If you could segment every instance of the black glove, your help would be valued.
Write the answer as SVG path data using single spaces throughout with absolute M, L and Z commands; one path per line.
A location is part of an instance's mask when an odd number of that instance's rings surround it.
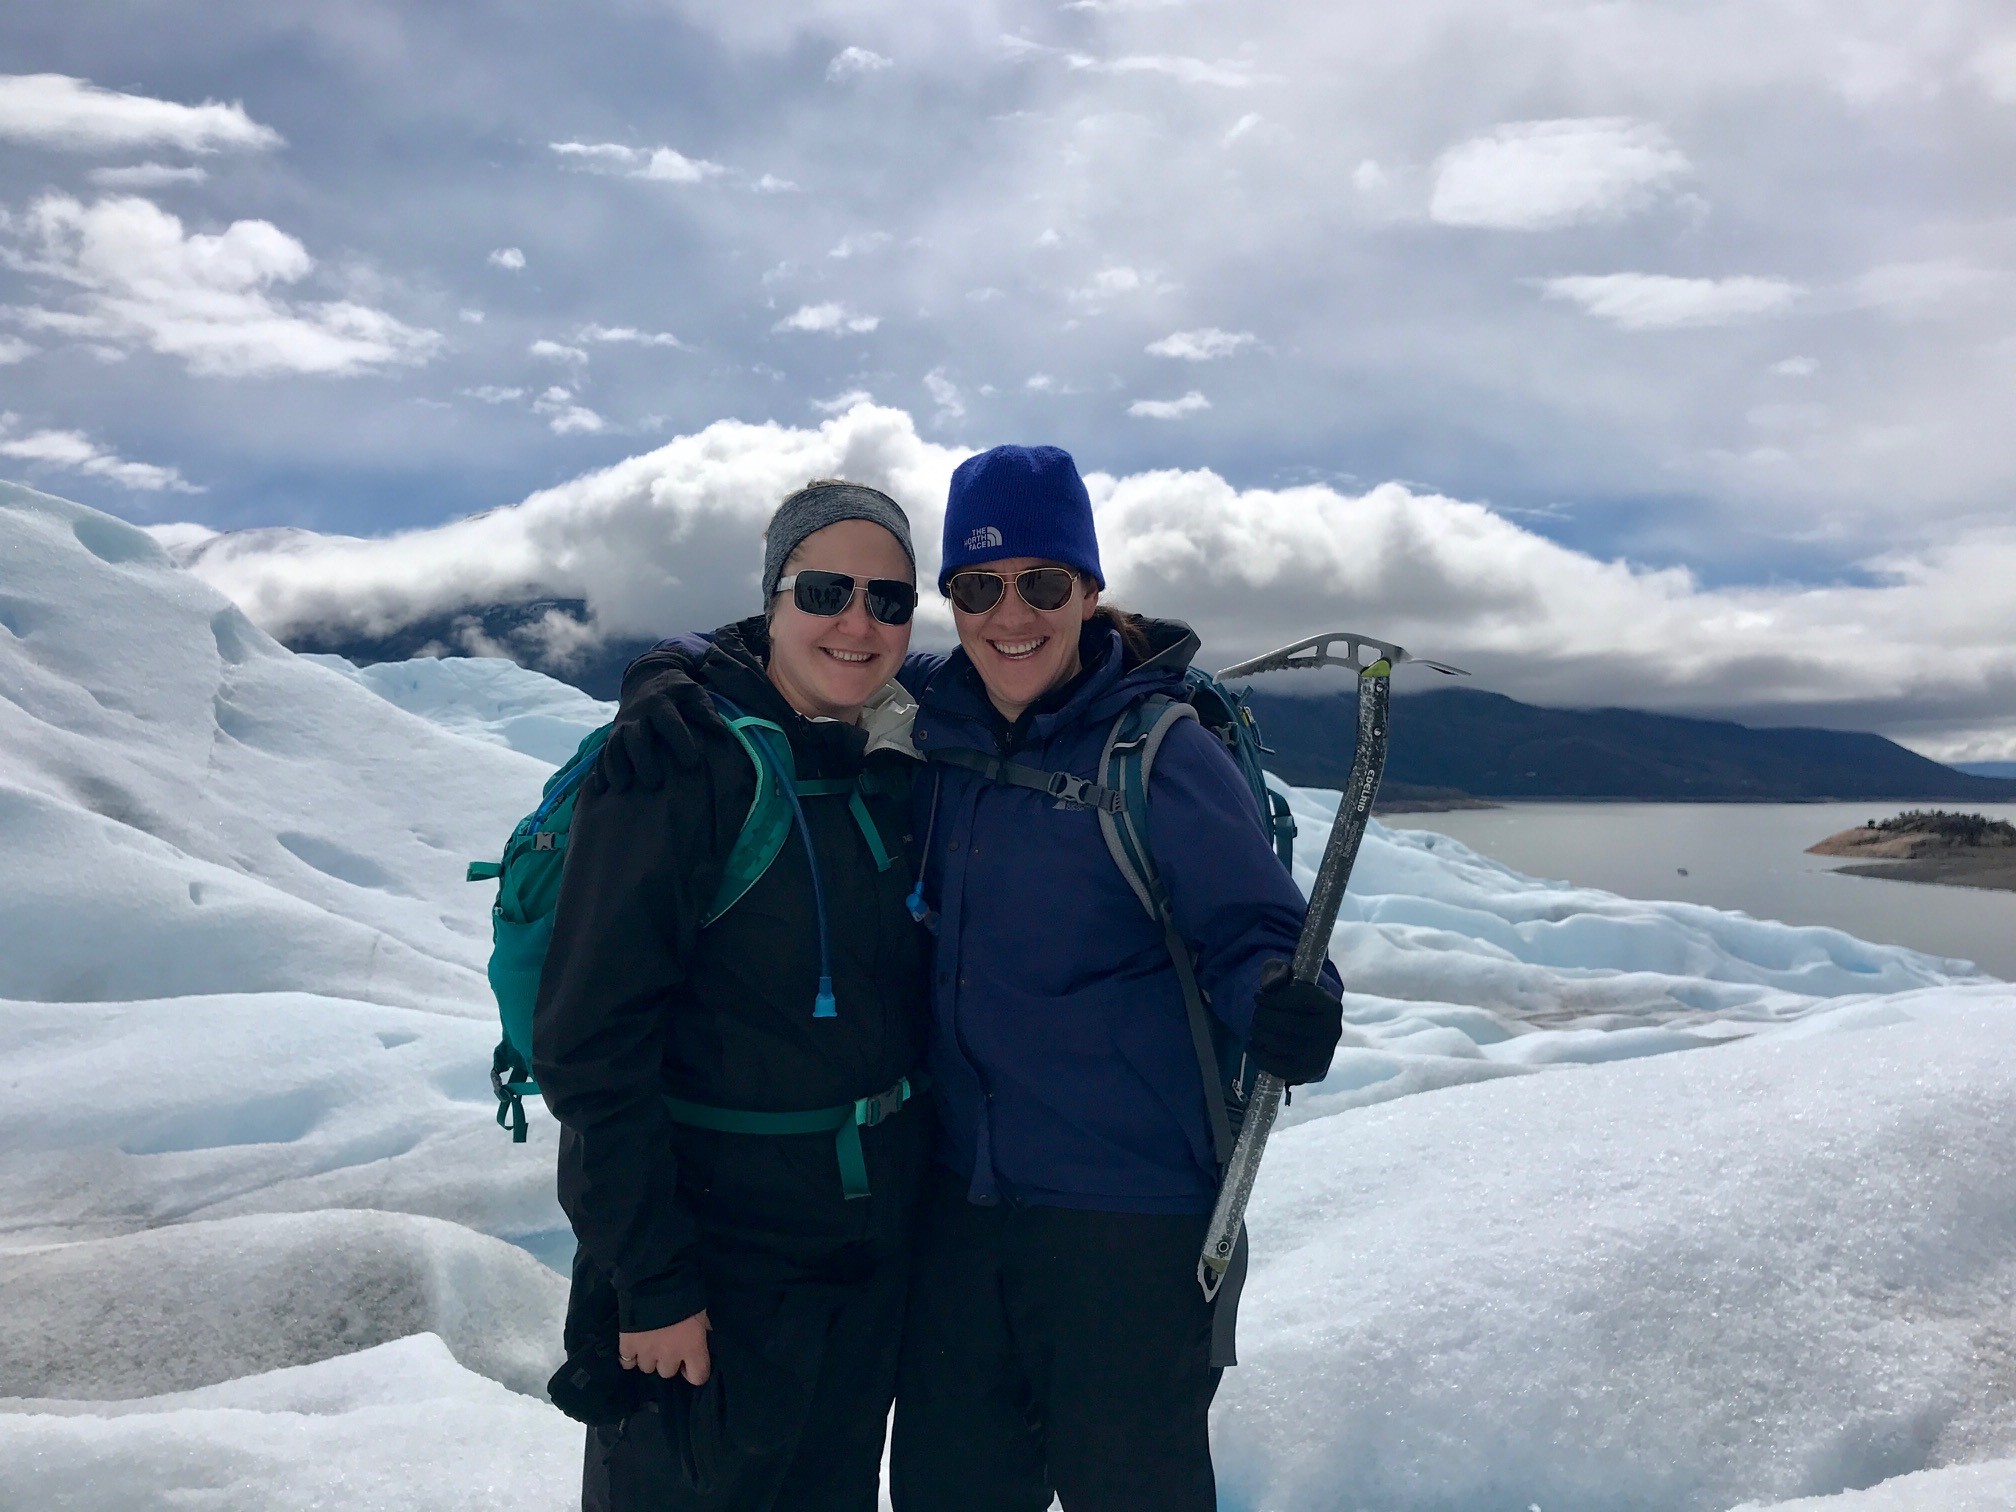
M 1288 962 L 1275 959 L 1264 964 L 1255 998 L 1248 1052 L 1259 1067 L 1291 1086 L 1320 1080 L 1328 1071 L 1342 1032 L 1342 1002 L 1321 985 L 1294 980 Z
M 704 689 L 690 677 L 683 666 L 660 664 L 634 683 L 626 683 L 618 714 L 588 783 L 593 792 L 656 791 L 664 786 L 674 769 L 695 769 L 702 759 L 694 728 L 719 722 L 719 716 Z
M 548 1382 L 548 1398 L 566 1415 L 588 1426 L 616 1426 L 636 1412 L 658 1378 L 647 1378 L 619 1364 L 617 1340 L 613 1336 L 569 1355 Z

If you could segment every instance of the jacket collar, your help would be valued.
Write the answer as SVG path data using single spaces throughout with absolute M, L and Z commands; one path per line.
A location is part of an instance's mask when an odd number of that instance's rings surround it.
M 1176 620 L 1138 620 L 1149 641 L 1147 655 L 1138 658 L 1127 651 L 1118 631 L 1096 617 L 1082 628 L 1080 646 L 1082 674 L 1067 697 L 1053 708 L 1039 700 L 1010 731 L 1015 745 L 1042 744 L 1065 730 L 1081 726 L 1105 726 L 1131 705 L 1155 692 L 1173 692 L 1181 682 L 1199 642 L 1188 626 Z M 999 747 L 1000 717 L 989 701 L 976 668 L 962 647 L 921 688 L 914 745 L 922 753 L 934 747 L 964 747 L 992 751 Z
M 745 712 L 772 721 L 784 729 L 796 750 L 817 752 L 828 766 L 837 761 L 843 765 L 885 749 L 912 758 L 919 756 L 909 737 L 918 705 L 895 680 L 886 684 L 865 703 L 859 725 L 846 725 L 827 719 L 809 719 L 796 712 L 767 676 L 769 642 L 767 621 L 760 615 L 719 628 L 706 646 L 695 673 L 698 681 L 738 705 Z

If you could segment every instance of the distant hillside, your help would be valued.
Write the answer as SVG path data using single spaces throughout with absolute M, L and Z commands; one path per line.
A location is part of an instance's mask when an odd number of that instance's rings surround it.
M 1564 710 L 1525 705 L 1503 695 L 1465 688 L 1395 695 L 1387 781 L 1402 788 L 1453 789 L 1480 797 L 1759 801 L 1914 799 L 2016 800 L 2016 781 L 1969 775 L 1929 760 L 1875 734 L 1802 728 L 1752 728 L 1731 722 L 1677 717 L 1622 709 Z M 1277 752 L 1268 765 L 1286 780 L 1301 785 L 1341 787 L 1355 746 L 1355 704 L 1349 692 L 1303 699 L 1256 689 L 1251 700 L 1268 743 Z
M 1953 762 L 1954 769 L 1968 774 L 1986 777 L 2016 779 L 2016 761 Z
M 1795 728 L 1766 729 L 1616 709 L 1578 711 L 1542 708 L 1467 687 L 1396 695 L 1391 752 L 1382 793 L 1387 798 L 1590 798 L 1668 800 L 1928 799 L 2016 802 L 2016 779 L 1966 774 L 1924 758 L 1874 734 Z M 604 699 L 615 698 L 622 670 L 650 641 L 610 641 L 573 665 L 549 662 L 536 627 L 550 615 L 583 620 L 587 606 L 574 599 L 476 607 L 428 620 L 381 639 L 305 634 L 290 639 L 292 650 L 337 653 L 361 664 L 443 654 L 507 655 Z M 1355 736 L 1355 708 L 1349 693 L 1307 698 L 1267 691 L 1262 684 L 1252 698 L 1274 756 L 1268 765 L 1285 779 L 1303 785 L 1339 787 L 1348 773 Z
M 550 616 L 585 624 L 588 606 L 580 599 L 550 599 L 469 607 L 425 618 L 382 637 L 364 637 L 349 629 L 309 629 L 283 638 L 290 651 L 339 655 L 361 666 L 429 656 L 502 656 L 580 688 L 594 698 L 608 700 L 616 698 L 622 673 L 632 659 L 655 642 L 617 640 L 603 643 L 571 663 L 559 664 L 550 659 L 539 628 Z

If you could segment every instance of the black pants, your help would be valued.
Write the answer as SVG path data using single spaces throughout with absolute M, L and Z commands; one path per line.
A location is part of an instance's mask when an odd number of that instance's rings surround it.
M 1208 1440 L 1208 1412 L 1219 1374 L 1208 1364 L 1212 1315 L 1194 1277 L 1206 1216 L 1153 1216 L 1012 1205 L 978 1207 L 966 1201 L 964 1181 L 938 1170 L 928 1179 L 901 1367 L 892 1453 L 892 1497 L 897 1512 L 1045 1512 L 1055 1492 L 1067 1512 L 1209 1512 L 1217 1503 Z
M 876 1512 L 885 1429 L 895 1386 L 908 1269 L 906 1258 L 884 1260 L 856 1282 L 744 1288 L 716 1282 L 710 1288 L 709 1312 L 714 1373 L 701 1389 L 676 1380 L 654 1388 L 656 1398 L 616 1428 L 589 1428 L 581 1504 L 588 1512 Z

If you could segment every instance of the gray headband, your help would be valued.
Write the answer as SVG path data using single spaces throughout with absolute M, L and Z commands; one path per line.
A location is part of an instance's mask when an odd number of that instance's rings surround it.
M 897 539 L 915 572 L 915 557 L 906 514 L 888 495 L 864 485 L 822 480 L 808 485 L 786 498 L 773 515 L 766 530 L 762 588 L 766 613 L 789 557 L 805 539 L 825 527 L 845 520 L 864 519 L 883 527 Z

